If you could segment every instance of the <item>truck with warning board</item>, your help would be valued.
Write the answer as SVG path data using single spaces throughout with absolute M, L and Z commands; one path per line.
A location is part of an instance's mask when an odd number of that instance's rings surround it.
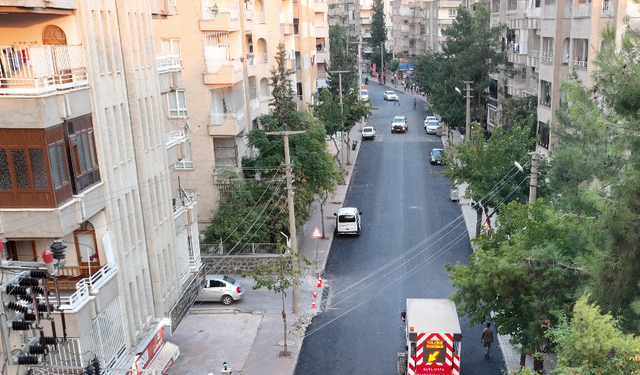
M 402 312 L 402 317 L 406 324 L 406 351 L 398 354 L 398 375 L 460 375 L 460 353 L 462 336 L 456 307 L 453 301 L 446 299 L 418 298 L 407 298 L 406 310 Z

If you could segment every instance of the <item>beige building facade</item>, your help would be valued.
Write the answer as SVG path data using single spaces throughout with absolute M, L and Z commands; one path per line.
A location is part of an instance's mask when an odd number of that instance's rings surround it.
M 189 134 L 181 124 L 166 124 L 161 89 L 169 72 L 180 72 L 180 62 L 155 53 L 152 17 L 166 17 L 176 12 L 165 1 L 53 0 L 42 1 L 0 0 L 0 223 L 0 269 L 3 273 L 3 301 L 13 303 L 1 315 L 0 355 L 8 373 L 25 373 L 36 360 L 47 366 L 85 366 L 98 352 L 102 367 L 148 367 L 154 358 L 147 351 L 151 344 L 162 342 L 163 332 L 179 324 L 181 308 L 190 303 L 181 297 L 201 272 L 197 223 L 197 206 L 194 196 L 176 184 L 172 187 L 170 166 L 183 159 Z M 55 276 L 44 277 L 48 257 L 43 251 L 59 238 L 66 243 L 64 263 L 53 260 Z M 31 337 L 39 338 L 39 330 L 59 345 L 49 345 L 47 358 L 28 350 Z M 25 324 L 21 309 L 35 310 L 34 299 L 40 303 L 40 321 Z M 40 286 L 19 293 L 8 289 L 37 278 Z M 161 350 L 174 350 L 168 342 Z
M 312 0 L 189 0 L 179 3 L 176 15 L 169 17 L 156 17 L 153 22 L 156 49 L 165 55 L 181 61 L 182 70 L 168 73 L 165 80 L 169 83 L 163 87 L 161 100 L 167 125 L 183 129 L 188 138 L 185 158 L 173 166 L 172 185 L 177 186 L 178 180 L 189 193 L 196 190 L 199 209 L 198 220 L 201 230 L 209 225 L 219 197 L 219 175 L 226 170 L 239 170 L 243 158 L 253 152 L 247 146 L 245 138 L 248 132 L 259 127 L 258 117 L 268 113 L 271 98 L 270 71 L 275 65 L 275 56 L 279 43 L 284 42 L 292 86 L 300 109 L 306 108 L 313 100 L 318 88 L 326 86 L 326 63 L 328 59 L 328 26 L 326 1 Z
M 496 121 L 500 111 L 498 99 L 505 97 L 521 97 L 535 94 L 538 98 L 538 133 L 541 139 L 536 149 L 544 154 L 553 149 L 555 141 L 552 125 L 557 121 L 555 112 L 564 99 L 560 89 L 562 84 L 573 72 L 587 87 L 592 84 L 592 74 L 596 68 L 593 62 L 603 43 L 601 33 L 608 26 L 614 26 L 617 31 L 617 43 L 619 43 L 622 30 L 626 27 L 625 19 L 636 25 L 640 19 L 640 8 L 635 2 L 623 0 L 574 1 L 566 0 L 493 0 L 490 5 L 492 25 L 505 24 L 507 28 L 505 32 L 504 43 L 508 56 L 509 65 L 500 74 L 495 74 L 488 106 L 488 123 L 491 127 Z

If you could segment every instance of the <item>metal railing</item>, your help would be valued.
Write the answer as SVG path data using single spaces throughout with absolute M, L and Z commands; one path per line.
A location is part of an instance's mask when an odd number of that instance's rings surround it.
M 259 61 L 261 63 L 268 63 L 268 53 L 263 53 L 258 55 Z
M 201 243 L 201 256 L 212 255 L 243 254 L 277 254 L 277 244 L 273 243 L 255 243 L 237 244 L 231 243 L 207 244 Z
M 553 59 L 554 53 L 552 52 L 542 52 L 542 56 L 541 60 L 543 64 L 551 64 L 553 63 Z
M 575 68 L 583 70 L 587 70 L 587 62 L 586 60 L 582 60 L 574 59 L 572 62 L 572 66 Z
M 178 71 L 182 70 L 182 62 L 180 54 L 176 53 L 162 53 L 157 55 L 156 60 L 157 58 L 157 64 L 158 72 L 160 73 Z
M 611 1 L 606 1 L 602 3 L 601 16 L 602 17 L 613 17 L 613 5 Z
M 210 113 L 210 125 L 222 125 L 227 119 L 231 119 L 242 120 L 246 115 L 246 108 L 244 107 L 232 112 L 222 113 Z
M 255 66 L 255 58 L 253 53 L 248 53 L 246 56 L 248 66 L 251 67 L 251 66 Z
M 88 85 L 86 67 L 82 45 L 43 45 L 39 46 L 12 47 L 8 46 L 0 47 L 0 94 L 39 95 L 58 90 L 62 90 L 80 87 Z
M 232 66 L 234 72 L 242 70 L 242 65 L 241 61 L 237 59 L 229 60 L 210 60 L 206 59 L 205 61 L 206 69 L 206 73 L 216 73 L 224 66 Z
M 76 291 L 71 295 L 67 297 L 61 297 L 62 305 L 60 308 L 64 310 L 75 310 L 81 306 L 90 295 L 91 290 L 96 289 L 100 287 L 115 275 L 116 271 L 115 265 L 107 263 L 96 272 L 91 275 L 90 277 L 79 280 L 76 284 Z

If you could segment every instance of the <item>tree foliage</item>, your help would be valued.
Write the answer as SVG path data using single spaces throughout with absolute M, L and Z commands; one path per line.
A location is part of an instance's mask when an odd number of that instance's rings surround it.
M 342 86 L 343 93 L 348 93 L 358 89 L 358 79 L 357 70 L 354 63 L 355 55 L 350 51 L 348 39 L 341 27 L 337 26 L 332 26 L 329 31 L 330 45 L 330 54 L 331 58 L 327 68 L 327 83 L 329 91 L 334 95 L 338 95 L 340 90 L 340 74 L 331 72 L 342 71 L 349 71 L 341 74 Z
M 379 46 L 387 41 L 387 34 L 386 30 L 385 19 L 384 0 L 373 0 L 372 9 L 374 13 L 373 14 L 371 24 L 371 47 Z
M 596 217 L 600 228 L 599 234 L 605 235 L 600 244 L 599 258 L 594 260 L 594 274 L 593 297 L 603 308 L 618 317 L 623 317 L 622 323 L 625 329 L 640 332 L 639 286 L 640 278 L 640 152 L 640 66 L 636 63 L 639 52 L 640 34 L 639 29 L 627 28 L 622 35 L 618 47 L 614 50 L 616 31 L 611 27 L 603 32 L 602 47 L 595 60 L 598 69 L 593 77 L 593 88 L 586 89 L 576 78 L 562 85 L 569 105 L 558 110 L 558 122 L 553 129 L 557 139 L 551 141 L 555 148 L 550 176 L 550 182 L 557 196 L 558 207 Z
M 272 96 L 269 105 L 272 109 L 271 114 L 279 125 L 287 124 L 291 122 L 291 115 L 296 111 L 297 107 L 294 98 L 294 93 L 291 81 L 289 77 L 292 73 L 286 68 L 286 52 L 284 43 L 280 42 L 278 45 L 275 57 L 276 64 L 270 71 L 271 75 L 270 79 L 272 90 Z
M 504 60 L 505 55 L 500 42 L 503 26 L 490 27 L 490 13 L 484 4 L 476 4 L 476 11 L 472 14 L 465 8 L 461 6 L 457 8 L 457 15 L 451 26 L 442 31 L 447 40 L 443 45 L 442 52 L 431 52 L 421 57 L 416 64 L 415 73 L 417 84 L 428 96 L 433 109 L 440 114 L 445 122 L 452 125 L 462 125 L 465 121 L 465 97 L 455 91 L 455 86 L 464 91 L 464 81 L 473 81 L 472 88 L 472 117 L 479 120 L 485 117 L 485 96 L 484 92 L 491 82 L 490 73 L 497 71 L 498 67 Z
M 580 374 L 585 375 L 623 375 L 636 374 L 640 372 L 640 339 L 635 336 L 623 333 L 617 320 L 609 314 L 603 314 L 597 304 L 589 303 L 589 295 L 584 295 L 575 304 L 571 321 L 564 316 L 557 326 L 549 331 L 549 337 L 556 343 L 558 364 L 553 374 L 564 375 Z
M 447 265 L 456 290 L 453 296 L 462 314 L 467 315 L 472 323 L 483 323 L 491 317 L 501 333 L 511 334 L 513 342 L 518 343 L 531 352 L 546 352 L 552 350 L 545 335 L 550 326 L 554 325 L 575 299 L 575 295 L 588 280 L 588 273 L 580 266 L 588 255 L 583 252 L 586 246 L 584 233 L 590 229 L 590 222 L 573 215 L 566 215 L 550 208 L 539 201 L 529 206 L 513 202 L 503 208 L 500 224 L 496 229 L 480 236 L 475 240 L 478 246 L 473 254 L 469 265 Z

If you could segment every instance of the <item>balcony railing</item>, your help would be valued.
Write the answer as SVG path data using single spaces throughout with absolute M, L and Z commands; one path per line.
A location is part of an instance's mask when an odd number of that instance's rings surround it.
M 214 20 L 218 14 L 223 13 L 228 13 L 231 20 L 239 20 L 239 9 L 235 8 L 228 8 L 206 7 L 202 7 L 202 18 L 205 20 Z
M 90 296 L 90 292 L 95 289 L 99 289 L 103 285 L 117 273 L 115 265 L 107 263 L 95 272 L 90 271 L 88 270 L 89 266 L 72 267 L 66 266 L 61 269 L 62 276 L 66 277 L 66 279 L 58 279 L 59 281 L 69 280 L 70 276 L 68 274 L 72 275 L 76 277 L 83 277 L 79 280 L 75 283 L 75 292 L 68 296 L 61 296 L 61 309 L 66 310 L 77 310 Z M 90 276 L 84 277 L 86 274 L 80 272 L 86 269 Z M 74 271 L 78 271 L 78 275 L 74 275 Z M 63 270 L 67 267 L 69 270 L 65 271 Z
M 87 86 L 88 82 L 84 56 L 82 45 L 64 45 L 60 46 L 48 45 L 40 46 L 10 47 L 0 47 L 0 95 L 8 95 L 29 96 L 49 94 L 57 90 L 65 90 Z
M 543 64 L 545 64 L 549 65 L 553 63 L 553 56 L 554 56 L 553 52 L 542 52 L 542 56 L 541 60 Z
M 234 72 L 242 70 L 242 64 L 239 60 L 235 59 L 231 60 L 209 60 L 205 60 L 206 70 L 207 73 L 216 73 L 224 66 L 232 66 Z
M 235 119 L 239 121 L 246 117 L 246 108 L 243 107 L 234 112 L 220 113 L 210 113 L 210 125 L 223 125 L 227 119 Z
M 180 54 L 172 53 L 162 53 L 157 56 L 157 65 L 159 73 L 173 72 L 182 71 L 182 62 Z
M 266 53 L 260 53 L 262 54 L 258 54 L 258 58 L 260 63 L 268 63 L 268 54 Z
M 578 60 L 576 59 L 572 61 L 572 65 L 574 68 L 583 70 L 587 70 L 587 61 L 583 60 Z
M 261 24 L 265 24 L 266 22 L 266 17 L 265 12 L 262 12 L 258 13 L 258 23 Z
M 542 18 L 545 19 L 555 19 L 556 17 L 556 4 L 553 4 L 549 5 L 544 5 L 542 8 Z
M 250 53 L 246 55 L 247 63 L 249 67 L 254 66 L 255 66 L 256 61 L 253 53 Z

